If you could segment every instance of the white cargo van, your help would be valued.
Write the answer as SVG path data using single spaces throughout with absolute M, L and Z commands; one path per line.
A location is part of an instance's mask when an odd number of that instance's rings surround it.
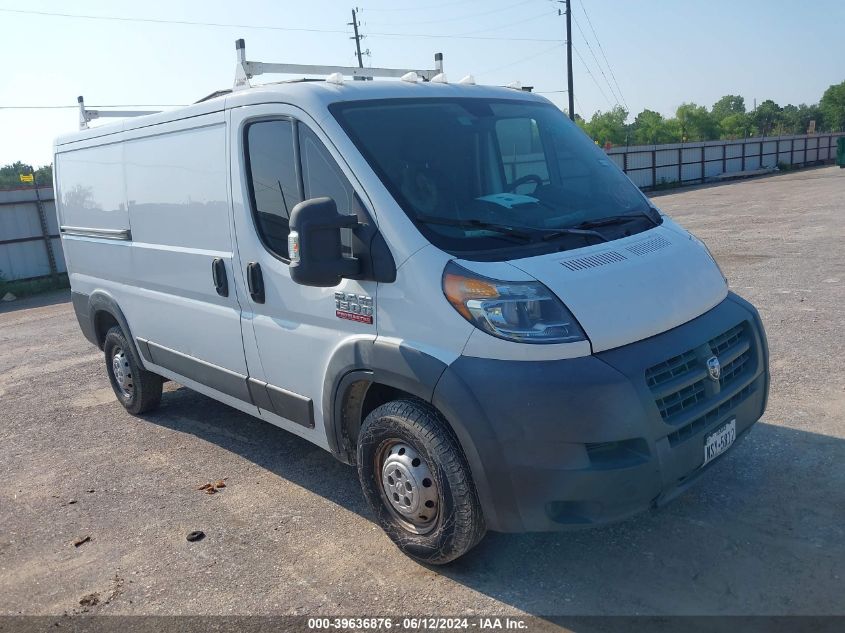
M 84 334 L 104 351 L 107 371 L 118 400 L 132 413 L 140 414 L 159 405 L 163 380 L 173 380 L 303 437 L 357 468 L 363 491 L 380 525 L 404 552 L 429 564 L 449 562 L 474 546 L 486 531 L 557 530 L 616 521 L 675 497 L 749 429 L 765 410 L 769 382 L 767 342 L 757 310 L 731 291 L 705 245 L 658 210 L 600 150 L 548 100 L 523 90 L 447 82 L 441 67 L 419 71 L 322 68 L 328 79 L 249 87 L 249 77 L 263 71 L 310 72 L 311 68 L 247 62 L 239 40 L 236 88 L 178 110 L 134 118 L 61 137 L 54 146 L 57 207 L 76 313 Z M 402 77 L 391 81 L 344 81 L 341 74 Z M 83 127 L 98 114 L 80 107 Z

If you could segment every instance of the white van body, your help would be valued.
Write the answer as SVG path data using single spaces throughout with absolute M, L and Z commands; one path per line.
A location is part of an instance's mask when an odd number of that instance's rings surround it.
M 177 110 L 140 117 L 63 136 L 55 144 L 56 205 L 77 316 L 87 337 L 102 348 L 110 328 L 119 326 L 143 370 L 177 382 L 311 441 L 349 463 L 356 463 L 356 436 L 375 407 L 404 396 L 432 408 L 454 436 L 469 468 L 487 529 L 508 531 L 557 529 L 616 520 L 675 496 L 708 462 L 706 442 L 715 429 L 733 422 L 733 437 L 741 436 L 763 414 L 768 390 L 768 352 L 757 311 L 733 294 L 705 246 L 663 214 L 639 231 L 512 257 L 465 257 L 435 245 L 407 212 L 331 108 L 357 102 L 372 104 L 452 100 L 552 107 L 541 95 L 502 88 L 429 82 L 353 81 L 342 83 L 311 81 L 275 84 L 233 92 Z M 265 238 L 257 205 L 285 190 L 289 183 L 262 181 L 251 168 L 249 143 L 273 153 L 273 134 L 285 139 L 293 138 L 291 186 L 302 200 L 330 195 L 341 213 L 354 213 L 382 242 L 375 273 L 351 275 L 328 287 L 297 284 L 270 221 Z M 465 318 L 444 294 L 444 270 L 463 270 L 481 279 L 542 285 L 559 298 L 584 331 L 580 341 L 541 343 L 497 337 Z M 727 365 L 743 357 L 736 383 L 724 383 L 707 365 Z M 682 423 L 671 419 L 672 398 L 682 403 Z M 492 197 L 493 205 L 508 205 L 505 191 Z M 225 270 L 226 296 L 215 286 Z M 358 254 L 344 237 L 346 257 Z M 597 148 L 588 160 L 602 162 Z

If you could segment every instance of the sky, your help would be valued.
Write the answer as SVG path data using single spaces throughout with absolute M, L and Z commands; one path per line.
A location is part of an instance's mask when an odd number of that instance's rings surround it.
M 337 0 L 147 0 L 142 3 L 125 0 L 0 0 L 0 59 L 5 60 L 0 91 L 0 165 L 20 160 L 36 166 L 50 163 L 54 137 L 78 128 L 78 113 L 73 109 L 16 109 L 11 106 L 74 106 L 78 95 L 84 95 L 87 105 L 154 105 L 171 107 L 191 103 L 217 89 L 232 87 L 235 61 L 234 39 L 246 38 L 248 60 L 343 65 L 355 65 L 350 12 L 354 4 Z M 802 4 L 783 0 L 572 0 L 576 112 L 587 118 L 620 102 L 633 116 L 646 107 L 670 116 L 683 101 L 711 106 L 722 94 L 742 94 L 748 107 L 769 97 L 780 104 L 817 103 L 827 86 L 845 80 L 845 65 L 840 48 L 845 19 L 845 1 L 813 0 Z M 557 14 L 563 4 L 549 0 L 359 0 L 366 65 L 396 67 L 432 67 L 434 52 L 443 52 L 446 75 L 452 82 L 472 73 L 478 83 L 504 85 L 516 80 L 531 86 L 561 106 L 566 107 L 565 18 Z M 114 20 L 56 16 L 49 13 L 121 18 Z M 218 26 L 164 23 L 160 21 L 213 23 Z

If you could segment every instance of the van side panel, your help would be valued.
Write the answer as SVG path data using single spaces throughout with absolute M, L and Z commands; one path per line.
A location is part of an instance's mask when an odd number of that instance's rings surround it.
M 123 179 L 123 149 L 121 143 L 113 143 L 61 153 L 56 156 L 57 182 L 59 189 L 60 224 L 64 227 L 93 228 L 111 230 L 124 230 L 130 228 Z
M 92 146 L 89 142 L 75 145 L 78 149 L 63 147 L 55 154 L 56 208 L 62 235 L 62 244 L 72 290 L 87 298 L 97 290 L 105 290 L 111 296 L 132 279 L 131 264 L 129 216 L 126 203 L 123 173 L 123 146 L 119 141 L 119 133 L 102 140 L 104 144 Z M 120 239 L 108 239 L 96 236 L 102 231 L 119 233 Z
M 206 126 L 178 129 L 162 134 L 126 140 L 124 149 L 126 189 L 132 232 L 132 268 L 138 286 L 129 293 L 125 309 L 136 336 L 194 358 L 247 376 L 240 329 L 240 312 L 233 281 L 232 256 L 226 164 L 225 129 L 222 114 L 199 117 Z M 218 257 L 224 261 L 230 288 L 228 298 L 217 295 L 212 276 L 212 261 Z M 193 126 L 201 122 L 196 119 L 189 120 Z
M 67 230 L 62 237 L 68 248 L 73 292 L 89 296 L 98 290 L 107 293 L 122 311 L 148 369 L 165 375 L 212 386 L 213 391 L 239 399 L 255 413 L 246 384 L 247 374 L 240 325 L 240 311 L 232 264 L 233 253 L 226 148 L 226 126 L 222 111 L 110 135 L 110 144 L 57 153 L 57 161 L 64 225 L 72 222 L 93 230 L 75 234 Z M 220 296 L 215 287 L 211 262 L 221 259 L 228 279 L 228 296 Z M 97 236 L 102 229 L 127 229 L 121 238 Z
M 203 382 L 210 364 L 227 371 L 217 374 L 230 377 L 231 388 L 223 391 L 239 397 L 246 393 L 239 377 L 246 378 L 246 367 L 240 330 L 240 311 L 233 282 L 227 298 L 217 294 L 212 277 L 212 262 L 218 258 L 223 260 L 228 278 L 233 278 L 228 189 L 226 169 L 225 125 L 222 112 L 156 126 L 154 136 L 147 130 L 127 131 L 124 146 L 126 194 L 132 229 L 132 268 L 135 285 L 126 293 L 124 309 L 135 336 L 150 341 L 151 347 L 175 351 L 182 356 L 153 353 L 153 361 L 182 375 Z M 178 366 L 171 367 L 164 359 L 180 358 Z

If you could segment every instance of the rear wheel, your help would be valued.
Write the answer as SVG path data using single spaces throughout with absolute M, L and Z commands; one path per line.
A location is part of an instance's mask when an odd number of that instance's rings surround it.
M 115 326 L 108 331 L 104 344 L 104 348 L 107 370 L 112 387 L 119 401 L 132 414 L 140 414 L 156 408 L 160 403 L 162 392 L 162 378 L 156 374 L 143 369 L 132 347 L 128 342 L 120 327 Z
M 411 399 L 389 402 L 379 407 L 367 416 L 359 436 L 357 451 L 359 477 L 365 495 L 381 527 L 404 553 L 422 562 L 433 564 L 445 564 L 463 555 L 480 541 L 486 530 L 480 505 L 466 460 L 456 439 L 442 416 L 425 403 Z

